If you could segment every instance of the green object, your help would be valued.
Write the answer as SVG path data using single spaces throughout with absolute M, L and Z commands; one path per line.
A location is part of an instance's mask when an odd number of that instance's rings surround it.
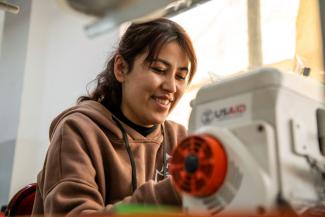
M 181 209 L 177 207 L 168 206 L 164 206 L 136 204 L 119 204 L 121 205 L 117 205 L 114 210 L 116 214 L 158 214 L 177 213 L 181 213 Z

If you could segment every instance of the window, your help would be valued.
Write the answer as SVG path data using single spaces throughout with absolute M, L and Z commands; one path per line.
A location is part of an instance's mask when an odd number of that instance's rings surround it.
M 277 67 L 280 63 L 289 59 L 293 59 L 295 55 L 296 31 L 296 21 L 299 5 L 299 0 L 289 0 L 285 1 L 281 0 L 264 1 L 248 0 L 221 0 L 215 1 L 211 0 L 190 10 L 171 18 L 180 24 L 187 30 L 193 41 L 198 57 L 198 67 L 197 72 L 190 86 L 179 104 L 168 118 L 187 126 L 191 110 L 190 102 L 195 96 L 199 88 L 212 82 L 237 73 L 243 72 L 248 70 L 250 66 L 249 57 L 250 53 L 248 33 L 249 18 L 248 13 L 252 14 L 251 8 L 247 9 L 248 5 L 260 2 L 259 9 L 259 17 L 252 17 L 260 22 L 260 37 L 261 61 L 261 65 L 273 65 Z M 252 46 L 259 46 L 254 41 Z

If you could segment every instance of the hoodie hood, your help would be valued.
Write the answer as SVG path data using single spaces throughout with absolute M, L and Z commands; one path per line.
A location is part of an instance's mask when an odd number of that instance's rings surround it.
M 122 139 L 123 137 L 121 130 L 117 126 L 113 118 L 113 114 L 104 106 L 100 103 L 96 101 L 91 100 L 87 100 L 82 102 L 77 105 L 66 110 L 59 114 L 52 122 L 50 126 L 49 135 L 50 139 L 52 139 L 54 133 L 59 124 L 68 116 L 78 113 L 85 115 L 102 128 L 111 132 L 115 136 L 119 139 Z M 160 132 L 160 127 L 157 127 L 157 129 L 145 137 L 121 121 L 120 122 L 130 138 L 134 140 L 143 139 L 156 139 L 160 140 L 162 136 Z M 116 116 L 114 118 L 119 120 Z

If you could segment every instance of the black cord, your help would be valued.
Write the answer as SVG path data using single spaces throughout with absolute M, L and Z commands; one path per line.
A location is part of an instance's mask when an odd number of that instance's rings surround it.
M 123 137 L 130 161 L 131 165 L 132 173 L 132 188 L 133 192 L 135 191 L 137 187 L 136 166 L 134 158 L 134 156 L 130 147 L 129 142 L 126 131 L 125 130 L 120 122 L 113 116 L 112 117 L 115 122 L 120 129 L 123 135 Z M 162 128 L 163 140 L 162 144 L 163 152 L 163 178 L 165 179 L 167 176 L 167 170 L 166 165 L 167 167 L 167 161 L 166 157 L 167 153 L 165 145 L 165 137 L 166 133 L 165 132 L 165 128 L 161 124 Z
M 114 121 L 115 121 L 122 132 L 123 136 L 123 137 L 128 154 L 130 160 L 132 171 L 132 191 L 134 192 L 136 190 L 137 186 L 136 167 L 134 157 L 130 147 L 129 142 L 126 131 L 125 130 L 121 124 L 117 119 L 113 117 Z
M 162 143 L 163 149 L 163 178 L 164 180 L 167 176 L 167 172 L 166 169 L 167 171 L 166 165 L 167 167 L 167 161 L 166 157 L 167 153 L 165 145 L 166 141 L 165 140 L 166 137 L 164 136 L 166 135 L 164 126 L 162 124 L 161 127 L 162 125 L 163 141 L 163 145 Z

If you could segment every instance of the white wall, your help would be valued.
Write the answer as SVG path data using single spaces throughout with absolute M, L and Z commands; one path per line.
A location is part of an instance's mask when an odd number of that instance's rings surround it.
M 2 40 L 3 35 L 4 23 L 5 13 L 4 11 L 0 11 L 0 56 L 1 58 L 1 54 Z
M 87 83 L 91 81 L 104 67 L 106 60 L 112 51 L 112 47 L 118 39 L 118 30 L 114 31 L 94 39 L 88 39 L 83 31 L 83 26 L 90 20 L 64 10 L 56 3 L 59 1 L 43 0 L 33 0 L 32 5 L 28 43 L 27 57 L 25 66 L 18 132 L 14 160 L 10 192 L 10 197 L 20 188 L 25 185 L 32 182 L 36 182 L 36 176 L 42 167 L 48 145 L 48 130 L 52 119 L 62 111 L 75 103 L 77 99 L 80 95 L 85 94 Z
M 23 83 L 23 77 L 26 58 L 26 53 L 27 49 L 30 11 L 30 3 L 24 0 L 21 4 L 21 11 L 18 15 L 7 13 L 2 15 L 1 35 L 0 78 L 0 100 L 1 98 L 0 105 L 0 206 L 7 202 L 8 198 L 14 155 L 18 126 L 20 107 L 20 102 Z M 12 1 L 10 2 L 15 3 L 19 1 Z

